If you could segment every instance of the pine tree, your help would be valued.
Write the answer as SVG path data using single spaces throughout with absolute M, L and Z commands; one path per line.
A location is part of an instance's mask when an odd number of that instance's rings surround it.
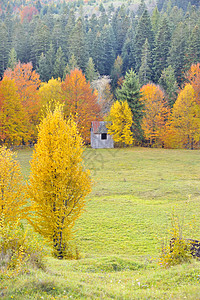
M 6 27 L 5 24 L 2 23 L 0 26 L 0 78 L 3 74 L 5 69 L 6 69 L 9 57 L 9 47 L 8 32 Z
M 7 67 L 12 69 L 13 71 L 15 67 L 16 67 L 17 63 L 17 54 L 15 50 L 15 48 L 12 48 L 10 52 L 8 61 L 8 65 Z
M 189 36 L 186 46 L 186 68 L 189 69 L 191 65 L 199 62 L 200 60 L 200 29 L 198 25 L 196 25 L 193 29 L 190 35 Z
M 158 82 L 166 92 L 166 98 L 170 107 L 172 108 L 177 98 L 178 88 L 178 84 L 177 84 L 175 76 L 174 71 L 171 65 L 170 66 L 163 70 L 160 77 Z
M 54 77 L 57 78 L 59 78 L 57 77 L 63 78 L 63 76 L 66 62 L 65 64 L 65 61 L 64 54 L 60 46 L 59 49 L 58 49 L 55 57 L 54 72 Z
M 141 1 L 138 8 L 137 13 L 138 18 L 140 18 L 145 10 L 147 10 L 147 7 L 144 0 L 141 0 Z
M 123 67 L 123 71 L 125 72 L 130 69 L 135 67 L 135 34 L 133 24 L 131 24 L 126 36 L 126 38 L 123 47 L 122 51 Z
M 48 81 L 49 80 L 48 73 L 48 66 L 46 56 L 45 57 L 44 53 L 42 53 L 39 60 L 38 64 L 37 71 L 40 76 L 41 81 L 44 82 Z
M 142 48 L 142 55 L 141 62 L 141 66 L 139 70 L 139 80 L 141 85 L 145 85 L 146 84 L 150 81 L 152 80 L 152 74 L 151 67 L 152 61 L 150 49 L 149 44 L 147 38 Z
M 177 30 L 173 33 L 170 51 L 169 50 L 168 64 L 172 66 L 174 70 L 177 81 L 179 85 L 181 84 L 184 78 L 185 55 L 186 40 L 183 23 L 179 23 Z
M 122 78 L 123 66 L 123 61 L 121 57 L 121 56 L 118 55 L 116 59 L 115 60 L 111 73 L 111 75 L 112 83 L 111 81 L 113 91 L 115 91 L 115 90 L 117 87 L 119 80 L 123 79 Z
M 73 53 L 74 55 L 75 56 L 79 66 L 84 72 L 85 70 L 88 59 L 88 56 L 86 39 L 86 35 L 83 22 L 81 18 L 79 18 L 76 23 L 76 24 L 71 32 L 69 39 L 69 56 L 71 57 Z
M 72 55 L 69 60 L 69 61 L 64 70 L 63 77 L 64 80 L 66 76 L 68 73 L 69 75 L 71 71 L 75 69 L 79 69 L 77 61 L 73 53 Z
M 68 256 L 69 246 L 69 240 L 72 235 L 72 229 L 77 219 L 80 215 L 83 209 L 85 203 L 84 198 L 91 190 L 91 181 L 89 175 L 89 171 L 84 169 L 82 158 L 83 149 L 82 146 L 82 140 L 78 134 L 76 125 L 74 121 L 69 119 L 66 124 L 61 110 L 58 106 L 53 113 L 50 111 L 40 124 L 39 128 L 38 139 L 31 163 L 31 167 L 30 182 L 28 191 L 32 204 L 33 213 L 31 222 L 36 230 L 51 242 L 56 257 L 61 259 Z
M 160 26 L 157 35 L 156 35 L 154 52 L 154 82 L 158 82 L 158 80 L 160 77 L 162 70 L 167 67 L 167 58 L 168 58 L 171 41 L 171 37 L 170 30 L 169 28 L 167 19 L 164 17 L 160 24 Z
M 159 26 L 160 18 L 160 14 L 158 10 L 157 6 L 156 6 L 153 11 L 151 19 L 152 24 L 152 28 L 154 32 L 154 34 L 156 34 L 158 30 Z
M 138 25 L 136 29 L 135 42 L 135 52 L 136 66 L 136 70 L 138 71 L 141 65 L 141 51 L 142 47 L 144 44 L 146 39 L 148 39 L 149 47 L 150 45 L 150 50 L 152 50 L 154 42 L 154 36 L 153 32 L 150 18 L 148 13 L 147 10 L 145 10 L 139 21 Z
M 123 83 L 121 87 L 117 89 L 117 99 L 123 101 L 127 100 L 128 104 L 131 109 L 133 116 L 133 126 L 132 124 L 133 132 L 133 136 L 136 140 L 141 141 L 142 139 L 141 121 L 143 114 L 143 105 L 141 101 L 140 100 L 141 96 L 138 77 L 132 69 L 127 72 L 126 73 Z
M 91 82 L 96 79 L 98 78 L 98 74 L 95 68 L 95 66 L 91 57 L 90 57 L 87 64 L 86 69 L 85 75 L 87 80 Z

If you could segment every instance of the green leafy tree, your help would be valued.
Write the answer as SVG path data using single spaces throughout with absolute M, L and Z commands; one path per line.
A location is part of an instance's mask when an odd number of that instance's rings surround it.
M 39 125 L 38 142 L 37 142 L 31 163 L 30 183 L 28 189 L 28 193 L 31 200 L 33 213 L 31 218 L 31 222 L 35 229 L 37 231 L 50 241 L 54 250 L 54 255 L 60 259 L 67 257 L 69 248 L 69 240 L 71 236 L 73 227 L 76 221 L 83 209 L 85 202 L 85 197 L 91 190 L 91 180 L 89 176 L 89 171 L 84 169 L 82 158 L 83 149 L 82 144 L 82 140 L 77 131 L 76 123 L 70 119 L 65 122 L 61 108 L 57 107 L 54 112 L 49 112 Z

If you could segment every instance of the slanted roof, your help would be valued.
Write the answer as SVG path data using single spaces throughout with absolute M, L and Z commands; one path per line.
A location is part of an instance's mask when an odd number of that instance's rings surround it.
M 98 134 L 107 133 L 106 123 L 108 122 L 102 121 L 92 121 L 92 126 L 93 132 L 94 134 Z

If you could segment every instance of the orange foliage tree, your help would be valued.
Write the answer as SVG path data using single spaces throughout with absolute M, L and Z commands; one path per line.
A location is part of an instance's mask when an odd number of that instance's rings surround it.
M 64 110 L 66 116 L 72 115 L 77 124 L 78 129 L 82 137 L 86 143 L 90 141 L 90 131 L 91 121 L 98 120 L 100 113 L 100 108 L 97 102 L 97 92 L 91 88 L 90 83 L 86 81 L 86 79 L 81 70 L 75 69 L 69 74 L 67 74 L 65 79 L 61 86 L 64 96 L 64 100 L 65 106 Z
M 160 88 L 154 84 L 148 84 L 143 86 L 140 91 L 142 95 L 141 101 L 143 102 L 144 106 L 144 115 L 142 121 L 142 130 L 143 128 L 145 138 L 147 139 L 150 146 L 161 146 L 163 143 L 165 129 L 165 125 L 170 113 L 170 109 L 167 104 L 164 98 L 164 94 Z
M 198 64 L 193 64 L 187 74 L 186 78 L 192 86 L 195 92 L 196 100 L 197 104 L 200 105 L 200 63 L 196 63 Z
M 195 94 L 194 88 L 190 84 L 186 84 L 186 85 L 182 91 L 179 94 L 177 99 L 173 107 L 171 116 L 169 121 L 167 125 L 167 128 L 165 140 L 165 146 L 172 148 L 188 148 L 192 149 L 197 146 L 200 139 L 200 106 L 196 103 Z
M 25 6 L 21 12 L 21 14 L 20 12 L 21 20 L 22 24 L 24 20 L 27 20 L 29 22 L 31 21 L 34 15 L 38 14 L 38 10 L 34 7 L 30 6 Z
M 8 69 L 5 71 L 4 75 L 14 80 L 18 89 L 18 92 L 23 106 L 26 113 L 26 118 L 28 133 L 28 140 L 33 141 L 36 137 L 36 126 L 39 122 L 40 100 L 39 102 L 38 90 L 40 86 L 41 82 L 39 76 L 36 72 L 32 70 L 32 64 L 30 63 L 24 64 L 18 63 L 14 70 Z
M 18 95 L 16 86 L 14 81 L 7 77 L 3 77 L 5 78 L 0 82 L 0 143 L 8 145 L 8 146 L 21 144 L 26 137 L 25 114 L 19 95 Z

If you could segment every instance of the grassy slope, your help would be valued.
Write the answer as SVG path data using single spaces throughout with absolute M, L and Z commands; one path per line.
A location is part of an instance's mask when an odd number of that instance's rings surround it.
M 11 279 L 2 281 L 2 299 L 32 299 L 83 299 L 167 299 L 171 298 L 176 299 L 200 299 L 200 278 L 199 263 L 195 261 L 190 264 L 175 267 L 165 270 L 155 262 L 159 254 L 160 240 L 167 232 L 170 225 L 170 214 L 174 206 L 181 217 L 185 216 L 185 224 L 191 223 L 195 215 L 197 225 L 192 232 L 188 226 L 185 232 L 186 236 L 200 239 L 199 229 L 200 213 L 199 183 L 200 165 L 200 151 L 172 150 L 136 148 L 120 149 L 101 150 L 87 149 L 85 153 L 85 159 L 87 166 L 91 169 L 94 182 L 93 191 L 84 213 L 78 221 L 76 227 L 75 237 L 82 256 L 80 261 L 58 261 L 50 257 L 47 258 L 47 272 L 33 270 L 27 275 L 21 275 Z M 18 155 L 25 177 L 28 178 L 29 168 L 30 150 L 21 150 Z

